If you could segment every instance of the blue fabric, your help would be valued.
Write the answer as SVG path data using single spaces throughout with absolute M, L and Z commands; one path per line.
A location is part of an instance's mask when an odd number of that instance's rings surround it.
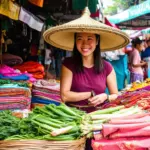
M 45 104 L 51 104 L 60 105 L 60 103 L 56 101 L 52 100 L 42 99 L 44 98 L 37 97 L 33 96 L 35 97 L 32 97 L 32 103 L 36 103 Z
M 118 56 L 121 58 L 118 60 L 109 61 L 112 65 L 116 73 L 117 83 L 118 89 L 119 91 L 123 89 L 124 87 L 125 89 L 125 81 L 127 78 L 129 83 L 129 75 L 128 64 L 127 55 L 122 55 L 124 56 Z
M 6 79 L 17 80 L 15 81 L 20 80 L 28 80 L 30 78 L 28 76 L 23 74 L 21 75 L 9 77 L 3 76 L 1 73 L 0 75 L 0 79 Z
M 142 59 L 148 57 L 150 57 L 150 47 L 148 47 L 144 50 L 146 51 L 141 52 L 141 57 Z

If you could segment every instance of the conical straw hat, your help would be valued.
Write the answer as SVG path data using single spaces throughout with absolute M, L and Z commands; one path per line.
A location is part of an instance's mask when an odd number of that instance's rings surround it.
M 95 20 L 90 17 L 90 13 L 88 7 L 86 7 L 81 17 L 77 19 L 61 25 L 53 27 L 45 31 L 43 36 L 46 42 L 56 47 L 61 49 L 68 50 L 72 51 L 74 46 L 74 33 L 83 32 L 88 33 L 99 34 L 100 36 L 100 47 L 101 51 L 107 51 L 119 49 L 124 47 L 129 43 L 129 39 L 128 35 L 120 30 L 109 26 L 99 22 Z

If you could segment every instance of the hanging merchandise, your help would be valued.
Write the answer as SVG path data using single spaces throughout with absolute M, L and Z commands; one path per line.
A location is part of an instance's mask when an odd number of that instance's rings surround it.
M 20 9 L 19 5 L 18 5 L 14 3 L 10 0 L 3 0 L 2 2 L 1 0 L 0 7 L 0 14 L 4 15 L 12 19 L 17 20 L 18 20 L 19 16 Z
M 24 23 L 23 26 L 22 35 L 27 36 L 27 27 Z
M 44 33 L 46 29 L 46 25 L 44 25 L 42 30 L 40 39 L 39 48 L 40 50 L 44 49 L 44 42 L 43 33 Z
M 45 0 L 28 0 L 29 2 L 40 7 L 43 7 L 44 1 Z
M 44 24 L 42 21 L 31 13 L 27 11 L 27 10 L 22 7 L 21 8 L 19 18 L 19 20 L 29 25 L 29 27 L 31 27 L 33 29 L 37 30 L 37 31 L 41 32 Z

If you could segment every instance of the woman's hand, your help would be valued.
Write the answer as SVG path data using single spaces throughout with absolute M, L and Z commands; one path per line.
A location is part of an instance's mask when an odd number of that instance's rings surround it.
M 91 98 L 89 98 L 89 103 L 95 107 L 96 106 L 103 103 L 107 98 L 107 94 L 103 93 L 104 94 L 100 94 L 95 96 Z

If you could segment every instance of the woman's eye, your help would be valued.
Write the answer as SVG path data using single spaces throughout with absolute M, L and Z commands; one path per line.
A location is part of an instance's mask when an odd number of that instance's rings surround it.
M 92 40 L 92 38 L 88 38 L 88 40 Z

